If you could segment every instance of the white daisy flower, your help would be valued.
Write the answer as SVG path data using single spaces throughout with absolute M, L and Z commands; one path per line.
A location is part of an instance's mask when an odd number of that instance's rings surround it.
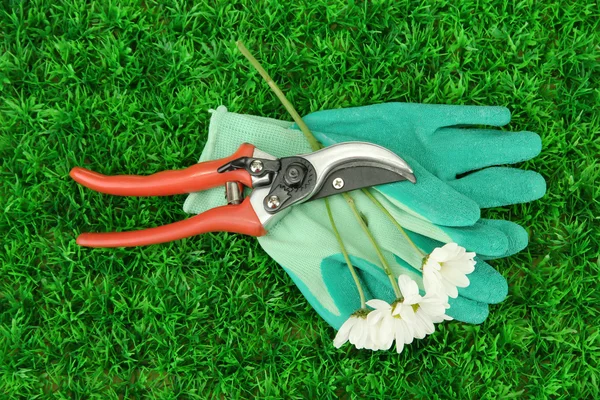
M 453 320 L 453 318 L 445 314 L 446 310 L 450 308 L 450 306 L 445 298 L 443 298 L 438 295 L 431 295 L 427 294 L 422 297 L 419 303 L 419 309 L 415 312 L 422 312 L 426 314 L 431 318 L 434 323 L 440 323 L 444 321 L 448 321 Z
M 403 318 L 412 324 L 414 338 L 421 339 L 435 331 L 434 323 L 438 323 L 451 318 L 445 315 L 445 311 L 449 306 L 446 301 L 438 296 L 432 295 L 421 296 L 416 282 L 406 275 L 400 275 L 398 279 L 398 284 L 404 298 L 402 309 L 406 308 L 404 312 Z
M 373 327 L 375 332 L 374 339 L 376 342 L 379 350 L 386 350 L 390 348 L 395 338 L 395 319 L 392 315 L 392 305 L 383 300 L 376 299 L 368 300 L 366 304 L 374 310 L 368 314 L 367 319 L 368 324 Z
M 358 349 L 367 348 L 365 349 L 376 350 L 378 349 L 374 340 L 373 339 L 376 329 L 368 324 L 367 321 L 368 310 L 361 309 L 352 314 L 344 323 L 339 330 L 334 340 L 334 347 L 339 348 L 348 341 Z
M 358 348 L 364 348 L 374 350 L 389 350 L 395 341 L 397 353 L 402 353 L 405 344 L 410 344 L 415 338 L 422 339 L 435 331 L 434 323 L 452 319 L 444 314 L 449 306 L 446 299 L 429 293 L 425 296 L 420 295 L 417 283 L 406 275 L 400 275 L 398 279 L 398 286 L 402 295 L 402 299 L 390 304 L 384 300 L 376 299 L 369 300 L 366 304 L 373 309 L 372 311 L 360 310 L 353 314 L 341 327 L 334 341 L 334 345 L 339 348 L 348 340 Z
M 400 275 L 398 279 L 398 285 L 402 293 L 405 297 L 402 306 L 396 308 L 395 312 L 398 313 L 403 312 L 404 315 L 404 319 L 408 320 L 412 326 L 414 338 L 423 339 L 428 334 L 430 334 L 434 332 L 433 321 L 429 319 L 427 314 L 418 313 L 419 308 L 419 303 L 422 298 L 419 293 L 419 290 L 416 282 L 406 275 Z
M 404 345 L 412 343 L 414 338 L 414 323 L 409 319 L 414 318 L 414 313 L 412 306 L 408 306 L 401 303 L 398 303 L 392 313 L 395 321 L 394 332 L 394 337 L 396 344 L 396 352 L 399 353 L 403 352 Z
M 369 315 L 367 319 L 370 325 L 377 327 L 377 338 L 380 349 L 389 349 L 395 340 L 397 354 L 403 351 L 404 345 L 412 343 L 414 335 L 415 312 L 413 306 L 420 297 L 416 283 L 406 276 L 401 276 L 399 279 L 399 284 L 403 299 L 390 304 L 382 300 L 375 299 L 368 302 L 366 304 L 375 309 Z M 410 283 L 414 283 L 414 288 Z
M 473 258 L 477 255 L 473 252 L 466 252 L 466 249 L 454 243 L 449 243 L 441 247 L 436 248 L 426 259 L 422 268 L 423 276 L 423 282 L 427 293 L 432 295 L 437 294 L 443 299 L 449 297 L 456 298 L 458 295 L 457 287 L 465 288 L 471 283 L 466 275 L 474 271 L 476 262 Z

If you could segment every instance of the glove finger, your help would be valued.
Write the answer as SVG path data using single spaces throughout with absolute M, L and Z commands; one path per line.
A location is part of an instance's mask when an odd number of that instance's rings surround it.
M 349 130 L 355 132 L 364 132 L 365 138 L 373 135 L 373 121 L 377 121 L 379 134 L 386 136 L 390 133 L 397 133 L 404 123 L 412 124 L 404 119 L 399 119 L 397 115 L 411 116 L 425 128 L 422 132 L 430 133 L 430 129 L 459 125 L 478 125 L 503 126 L 510 122 L 510 112 L 506 107 L 488 106 L 475 106 L 432 104 L 404 103 L 392 102 L 359 107 L 319 111 L 304 117 L 304 121 L 311 129 L 323 132 L 342 133 Z
M 474 324 L 481 324 L 486 320 L 489 314 L 489 308 L 487 303 L 479 303 L 460 296 L 456 298 L 449 298 L 450 309 L 446 310 L 446 314 L 458 321 Z
M 509 241 L 504 231 L 496 229 L 492 224 L 483 224 L 480 220 L 469 226 L 457 227 L 451 227 L 435 225 L 421 219 L 410 214 L 404 210 L 397 207 L 385 196 L 375 190 L 371 192 L 377 199 L 388 211 L 392 216 L 405 230 L 412 237 L 414 235 L 417 241 L 422 240 L 421 236 L 436 240 L 426 244 L 431 245 L 436 245 L 441 242 L 444 243 L 455 242 L 471 251 L 493 257 L 503 257 L 508 251 Z M 373 208 L 372 204 L 367 203 L 377 214 L 382 212 L 377 208 Z M 367 218 L 371 218 L 372 213 L 366 213 Z M 396 249 L 398 245 L 390 247 Z
M 505 256 L 509 249 L 509 241 L 504 232 L 499 230 L 494 227 L 483 224 L 479 221 L 471 226 L 459 227 L 440 227 L 424 226 L 420 232 L 415 232 L 405 229 L 406 232 L 417 245 L 422 248 L 433 248 L 441 246 L 444 243 L 454 242 L 467 249 L 476 253 L 490 257 L 499 258 Z M 437 232 L 433 229 L 439 228 Z
M 479 221 L 471 226 L 456 228 L 448 227 L 442 227 L 442 230 L 455 242 L 473 252 L 491 257 L 502 257 L 509 251 L 509 241 L 505 233 L 491 226 L 483 224 Z M 438 242 L 438 246 L 443 245 L 442 243 Z
M 472 173 L 461 178 L 448 182 L 449 185 L 462 194 L 477 203 L 480 208 L 489 208 L 524 203 L 536 200 L 544 196 L 546 189 L 546 183 L 543 176 L 533 171 L 522 170 L 514 168 L 502 167 L 492 167 Z
M 511 118 L 509 110 L 505 107 L 493 106 L 475 106 L 453 105 L 436 105 L 440 108 L 436 110 L 436 115 L 429 118 L 435 118 L 438 128 L 460 125 L 478 125 L 503 126 L 509 123 Z
M 466 226 L 474 224 L 480 217 L 480 208 L 474 201 L 463 195 L 427 171 L 415 161 L 406 156 L 405 161 L 411 166 L 417 179 L 417 183 L 400 182 L 377 186 L 376 190 L 386 196 L 395 206 L 404 210 L 409 213 L 434 224 L 446 226 Z
M 442 179 L 450 179 L 460 174 L 490 166 L 517 163 L 534 158 L 541 152 L 542 145 L 540 137 L 536 133 L 527 131 L 519 132 L 508 132 L 480 129 L 441 128 L 435 133 L 430 144 L 431 149 L 438 159 L 436 163 L 440 165 L 439 170 Z
M 508 241 L 508 247 L 506 252 L 499 256 L 480 255 L 480 258 L 485 259 L 493 259 L 507 257 L 515 254 L 526 248 L 528 244 L 528 233 L 523 227 L 513 222 L 505 220 L 480 219 L 479 223 L 498 230 L 504 233 Z
M 508 285 L 506 279 L 495 269 L 480 258 L 476 257 L 476 265 L 474 271 L 467 276 L 471 284 L 464 288 L 458 288 L 459 296 L 479 302 L 491 304 L 496 304 L 502 302 L 506 297 L 508 293 Z
M 376 142 L 388 148 L 394 148 L 389 145 L 403 138 L 398 136 L 408 129 L 414 129 L 414 123 L 409 119 L 415 119 L 424 124 L 428 124 L 428 131 L 433 132 L 434 128 L 431 124 L 431 118 L 421 117 L 426 109 L 433 106 L 411 103 L 383 103 L 374 105 L 317 111 L 303 117 L 305 123 L 321 141 L 320 135 L 324 132 L 340 136 L 352 132 L 353 140 L 364 140 L 370 142 Z M 296 125 L 292 125 L 292 129 L 298 129 Z

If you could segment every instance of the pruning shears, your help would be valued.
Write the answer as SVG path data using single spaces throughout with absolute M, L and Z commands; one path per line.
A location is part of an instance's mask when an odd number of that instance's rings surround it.
M 70 175 L 77 182 L 91 189 L 107 194 L 125 196 L 163 196 L 190 193 L 225 185 L 228 205 L 215 208 L 185 220 L 157 227 L 136 231 L 104 233 L 83 233 L 76 239 L 79 245 L 89 247 L 125 247 L 155 244 L 176 240 L 204 233 L 225 231 L 255 236 L 266 235 L 268 226 L 284 216 L 283 211 L 294 205 L 361 188 L 406 180 L 416 184 L 416 179 L 411 168 L 402 158 L 380 146 L 364 142 L 344 142 L 308 154 L 279 158 L 274 157 L 247 143 L 242 144 L 232 156 L 221 159 L 198 163 L 186 169 L 166 171 L 146 176 L 127 175 L 107 176 L 79 167 L 72 168 Z M 243 187 L 253 188 L 249 197 L 243 198 Z

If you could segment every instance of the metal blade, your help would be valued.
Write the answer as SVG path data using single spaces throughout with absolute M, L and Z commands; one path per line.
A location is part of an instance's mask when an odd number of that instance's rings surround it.
M 376 166 L 359 165 L 361 166 L 352 166 L 333 171 L 329 175 L 325 180 L 321 188 L 314 193 L 309 200 L 313 200 L 358 189 L 406 180 L 406 177 L 400 175 L 393 171 Z
M 302 156 L 312 164 L 317 174 L 317 179 L 313 192 L 308 198 L 315 199 L 366 187 L 407 180 L 416 184 L 416 179 L 410 166 L 401 158 L 392 152 L 380 146 L 364 142 L 346 142 L 331 146 L 313 153 Z
M 286 157 L 279 159 L 280 167 L 279 171 L 271 183 L 268 194 L 260 193 L 260 200 L 266 213 L 270 215 L 276 214 L 288 207 L 308 201 L 367 187 L 407 180 L 415 183 L 416 179 L 410 166 L 401 158 L 392 152 L 380 146 L 364 142 L 346 142 L 331 146 L 313 153 L 299 156 Z M 257 202 L 254 198 L 253 205 Z

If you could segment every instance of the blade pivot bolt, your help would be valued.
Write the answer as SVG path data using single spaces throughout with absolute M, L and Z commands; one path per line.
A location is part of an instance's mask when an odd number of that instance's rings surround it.
M 268 198 L 267 205 L 270 209 L 275 209 L 279 207 L 280 205 L 280 200 L 278 196 L 274 195 Z
M 298 164 L 293 164 L 288 167 L 285 174 L 284 179 L 287 184 L 292 187 L 299 187 L 303 183 L 306 172 L 306 168 Z
M 344 180 L 342 178 L 338 177 L 333 180 L 332 184 L 335 189 L 339 189 L 338 190 L 343 188 L 345 184 Z
M 254 160 L 251 162 L 250 169 L 252 173 L 259 173 L 263 171 L 264 166 L 261 160 Z

